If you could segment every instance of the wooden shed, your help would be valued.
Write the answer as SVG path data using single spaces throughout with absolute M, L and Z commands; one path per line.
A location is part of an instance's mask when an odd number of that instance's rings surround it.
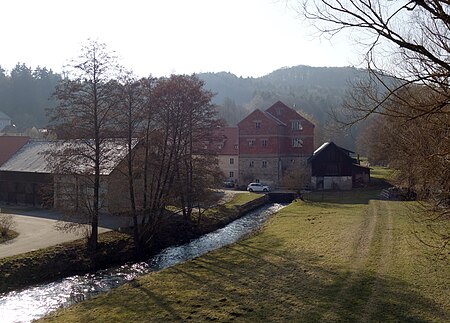
M 358 160 L 351 155 L 355 153 L 354 152 L 338 146 L 332 142 L 326 142 L 313 152 L 313 156 L 310 157 L 308 161 L 311 166 L 311 171 L 312 175 L 311 182 L 314 189 L 337 189 L 348 190 L 354 187 L 362 186 L 370 182 L 370 168 L 360 165 Z

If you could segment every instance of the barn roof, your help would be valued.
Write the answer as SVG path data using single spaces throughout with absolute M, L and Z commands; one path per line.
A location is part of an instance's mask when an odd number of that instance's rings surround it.
M 91 148 L 93 143 L 92 140 L 51 141 L 51 140 L 30 140 L 6 162 L 0 167 L 0 171 L 28 172 L 35 173 L 53 173 L 48 156 L 51 155 L 57 156 L 55 160 L 61 160 L 60 153 L 65 152 L 73 157 L 64 158 L 64 163 L 59 163 L 65 167 L 61 167 L 61 173 L 71 172 L 78 173 L 93 173 L 94 166 L 92 159 L 93 152 Z M 103 159 L 100 171 L 102 175 L 109 175 L 127 155 L 127 144 L 125 139 L 108 139 L 103 141 L 101 147 Z M 133 149 L 138 142 L 138 139 L 133 139 Z
M 0 166 L 12 157 L 22 146 L 26 144 L 29 139 L 29 137 L 23 136 L 0 136 Z
M 347 156 L 348 156 L 349 159 L 353 160 L 355 159 L 350 156 L 350 153 L 354 153 L 354 152 L 347 149 L 341 147 L 332 142 L 325 142 L 314 151 L 312 156 L 310 157 L 309 157 L 308 161 L 312 161 L 322 152 L 329 147 L 334 147 L 338 150 L 340 151 Z

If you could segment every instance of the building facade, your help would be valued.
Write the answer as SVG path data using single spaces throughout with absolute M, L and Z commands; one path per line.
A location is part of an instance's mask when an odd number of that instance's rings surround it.
M 217 145 L 216 149 L 218 158 L 219 167 L 223 173 L 227 182 L 238 183 L 239 177 L 239 165 L 238 132 L 238 127 L 225 127 L 220 130 L 217 136 L 218 140 L 215 144 Z
M 245 185 L 251 182 L 262 182 L 275 187 L 285 186 L 283 182 L 287 175 L 307 170 L 307 159 L 312 155 L 314 148 L 314 125 L 291 108 L 279 101 L 264 111 L 257 109 L 241 121 L 238 126 L 239 170 L 239 185 Z

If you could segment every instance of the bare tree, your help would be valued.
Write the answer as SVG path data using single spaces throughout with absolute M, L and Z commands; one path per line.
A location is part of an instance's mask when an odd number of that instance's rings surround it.
M 152 90 L 151 110 L 153 114 L 152 120 L 148 122 L 146 134 L 146 187 L 145 202 L 146 210 L 142 220 L 141 242 L 145 245 L 149 243 L 154 235 L 166 208 L 169 203 L 180 207 L 186 219 L 189 219 L 201 193 L 199 189 L 208 190 L 212 181 L 206 182 L 215 166 L 214 157 L 205 150 L 207 141 L 211 140 L 212 132 L 218 123 L 215 119 L 215 110 L 210 101 L 212 96 L 210 92 L 203 89 L 203 84 L 196 76 L 176 75 L 170 77 L 157 80 Z
M 142 159 L 142 154 L 140 149 L 135 149 L 136 145 L 136 140 L 139 140 L 138 148 L 147 141 L 148 136 L 152 119 L 152 115 L 149 110 L 151 93 L 150 93 L 153 81 L 151 77 L 139 80 L 129 72 L 123 75 L 121 79 L 120 90 L 120 99 L 118 113 L 118 133 L 126 139 L 127 143 L 127 167 L 126 175 L 128 182 L 128 186 L 131 214 L 133 221 L 134 243 L 138 257 L 142 252 L 141 247 L 138 217 L 138 209 L 136 193 L 136 178 L 143 176 L 146 169 L 144 165 L 145 157 Z M 144 200 L 146 191 L 144 188 Z M 147 152 L 144 156 L 148 157 Z M 119 125 L 126 125 L 125 127 Z
M 448 76 L 450 72 L 450 64 L 447 59 L 450 46 L 448 3 L 444 1 L 394 1 L 380 0 L 372 1 L 366 0 L 360 1 L 338 0 L 304 0 L 298 9 L 304 17 L 312 21 L 320 32 L 326 36 L 331 36 L 348 29 L 358 32 L 360 44 L 366 48 L 366 60 L 369 70 L 373 72 L 371 82 L 358 84 L 352 100 L 358 102 L 359 107 L 354 106 L 351 122 L 361 120 L 374 113 L 381 113 L 387 115 L 409 117 L 409 113 L 402 114 L 383 104 L 392 96 L 396 96 L 399 90 L 413 84 L 425 86 L 429 91 L 439 93 L 442 97 L 434 97 L 432 110 L 419 106 L 410 106 L 417 111 L 415 118 L 432 113 L 448 113 L 444 110 L 448 100 Z M 404 99 L 404 96 L 398 96 L 397 99 Z
M 431 205 L 424 214 L 426 219 L 435 223 L 440 219 L 450 219 L 450 193 L 448 168 L 450 170 L 450 95 L 449 86 L 450 64 L 449 58 L 450 46 L 450 6 L 448 1 L 422 0 L 399 1 L 377 0 L 352 1 L 348 0 L 304 0 L 298 8 L 304 17 L 312 21 L 322 34 L 329 37 L 346 30 L 357 31 L 360 43 L 366 50 L 365 58 L 371 77 L 369 81 L 357 83 L 344 102 L 345 113 L 341 115 L 341 122 L 347 125 L 353 125 L 376 114 L 383 116 L 377 122 L 377 127 L 372 128 L 372 139 L 378 141 L 377 151 L 383 150 L 389 164 L 398 170 L 402 184 L 414 190 Z M 440 230 L 439 234 L 441 247 L 446 248 L 450 240 L 450 233 Z
M 67 76 L 56 89 L 55 96 L 58 101 L 57 107 L 50 111 L 51 122 L 60 139 L 79 139 L 83 144 L 67 146 L 57 151 L 60 155 L 66 157 L 58 159 L 61 163 L 71 161 L 59 170 L 85 177 L 85 185 L 92 184 L 86 190 L 92 193 L 92 202 L 87 209 L 89 214 L 89 222 L 91 230 L 88 240 L 88 246 L 90 250 L 95 250 L 97 246 L 99 213 L 101 208 L 100 197 L 100 180 L 102 169 L 107 163 L 105 151 L 108 147 L 102 144 L 114 131 L 114 115 L 118 101 L 117 90 L 117 84 L 115 80 L 120 69 L 115 56 L 107 49 L 106 45 L 95 41 L 90 40 L 82 47 L 80 56 L 71 62 L 67 72 Z M 89 163 L 84 167 L 77 167 L 83 163 Z

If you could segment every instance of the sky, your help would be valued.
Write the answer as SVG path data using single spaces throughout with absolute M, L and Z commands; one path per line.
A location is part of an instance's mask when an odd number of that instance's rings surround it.
M 311 26 L 300 19 L 294 9 L 286 6 L 285 0 L 86 0 L 16 0 L 2 1 L 0 15 L 0 66 L 9 71 L 19 62 L 31 67 L 46 67 L 60 73 L 71 59 L 78 56 L 81 46 L 90 38 L 107 44 L 108 48 L 119 56 L 122 64 L 139 76 L 167 76 L 171 74 L 188 74 L 204 72 L 230 72 L 243 77 L 259 77 L 280 68 L 300 65 L 323 66 L 346 66 L 359 64 L 353 44 L 343 35 L 339 35 L 330 41 L 319 37 Z

